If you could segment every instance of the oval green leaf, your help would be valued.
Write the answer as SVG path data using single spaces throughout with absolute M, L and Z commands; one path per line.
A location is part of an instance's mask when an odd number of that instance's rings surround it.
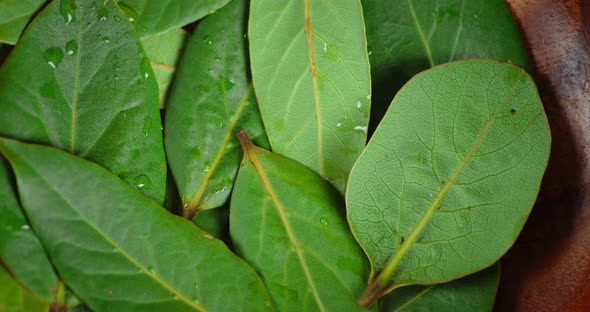
M 370 87 L 369 66 L 362 10 L 359 0 L 324 1 L 312 0 L 281 1 L 271 0 L 252 0 L 251 5 L 249 33 L 252 73 L 261 113 L 273 151 L 298 161 L 309 167 L 331 182 L 338 190 L 343 191 L 351 168 L 365 145 L 370 107 Z
M 222 243 L 184 219 L 170 214 L 160 206 L 103 168 L 95 164 L 50 147 L 26 144 L 6 139 L 0 139 L 0 151 L 10 162 L 15 172 L 22 203 L 32 227 L 39 237 L 58 271 L 80 298 L 94 310 L 137 311 L 156 310 L 179 311 L 219 311 L 228 306 L 239 307 L 245 311 L 270 310 L 270 299 L 261 280 L 245 262 L 236 256 Z
M 20 42 L 0 70 L 0 135 L 55 146 L 97 162 L 104 166 L 157 201 L 162 202 L 165 190 L 166 167 L 162 139 L 157 90 L 153 72 L 140 44 L 133 34 L 133 29 L 112 1 L 95 0 L 83 1 L 64 0 L 52 2 L 35 20 L 24 34 Z
M 156 1 L 150 0 L 120 0 L 118 3 L 135 27 L 138 33 L 142 37 L 162 33 L 189 24 L 215 12 L 227 4 L 231 0 L 160 0 Z
M 145 50 L 147 56 L 154 71 L 155 77 L 158 83 L 160 99 L 160 108 L 164 108 L 165 100 L 167 95 L 168 89 L 176 70 L 176 65 L 180 56 L 185 40 L 187 37 L 187 32 L 180 28 L 175 28 L 163 33 L 142 38 L 141 42 Z
M 10 44 L 14 44 L 16 43 L 25 27 L 34 13 L 41 8 L 46 1 L 44 0 L 2 0 L 0 3 L 0 42 L 4 42 Z
M 0 157 L 0 258 L 5 265 L 9 268 L 20 283 L 29 289 L 40 298 L 47 302 L 53 302 L 55 293 L 55 289 L 58 283 L 58 278 L 40 242 L 31 229 L 21 209 L 11 177 L 9 169 L 3 158 Z
M 190 217 L 199 211 L 218 207 L 224 204 L 229 196 L 242 156 L 242 152 L 235 137 L 238 131 L 246 129 L 258 144 L 268 146 L 249 77 L 246 34 L 247 0 L 237 0 L 202 21 L 190 40 L 180 64 L 178 73 L 167 104 L 166 121 L 166 148 L 169 164 L 185 207 L 185 216 Z
M 451 282 L 425 286 L 408 286 L 397 289 L 385 297 L 379 304 L 379 312 L 413 312 L 426 311 L 449 312 L 464 311 L 479 312 L 492 311 L 493 307 L 499 279 L 499 265 L 495 265 L 485 270 Z
M 364 305 L 370 304 L 388 290 L 404 285 L 441 283 L 458 278 L 491 265 L 513 244 L 534 204 L 549 155 L 550 135 L 547 120 L 533 81 L 525 71 L 512 65 L 490 60 L 458 62 L 439 66 L 415 76 L 398 94 L 352 172 L 347 193 L 348 216 L 353 232 L 369 257 L 378 276 L 374 278 L 360 301 Z
M 530 71 L 530 62 L 518 26 L 504 0 L 362 0 L 363 8 L 366 23 L 368 47 L 370 56 L 373 91 L 373 102 L 371 114 L 371 129 L 375 128 L 385 113 L 396 92 L 414 75 L 433 66 L 457 60 L 472 58 L 493 58 L 518 65 Z
M 241 132 L 238 136 L 246 153 L 238 175 L 230 206 L 230 232 L 236 251 L 260 273 L 268 289 L 278 311 L 365 311 L 354 302 L 356 293 L 362 291 L 369 273 L 369 265 L 349 230 L 344 213 L 344 204 L 340 195 L 333 187 L 314 172 L 301 164 L 253 145 L 245 133 Z
M 0 263 L 0 311 L 7 312 L 46 312 L 50 309 L 48 303 L 31 293 L 20 285 Z

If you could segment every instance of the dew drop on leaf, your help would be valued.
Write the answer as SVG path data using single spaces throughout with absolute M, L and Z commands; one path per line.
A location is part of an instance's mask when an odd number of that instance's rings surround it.
M 44 51 L 44 57 L 48 64 L 52 69 L 56 69 L 58 67 L 62 60 L 64 56 L 64 52 L 59 48 L 50 48 Z
M 324 226 L 328 226 L 329 223 L 327 218 L 323 217 L 320 219 L 320 221 Z
M 75 0 L 61 0 L 59 9 L 60 13 L 64 19 L 64 22 L 68 25 L 76 20 L 75 9 L 76 9 Z
M 143 128 L 143 133 L 145 137 L 148 137 L 150 133 L 152 126 L 152 121 L 151 117 L 147 117 L 145 120 Z
M 99 9 L 97 13 L 97 19 L 100 21 L 106 21 L 108 16 L 108 9 L 106 7 L 102 7 L 104 8 Z
M 78 45 L 76 41 L 75 40 L 71 40 L 66 44 L 65 48 L 67 55 L 74 55 L 77 53 L 78 49 Z
M 136 176 L 133 181 L 136 188 L 140 190 L 148 190 L 151 186 L 151 181 L 147 175 L 143 174 Z

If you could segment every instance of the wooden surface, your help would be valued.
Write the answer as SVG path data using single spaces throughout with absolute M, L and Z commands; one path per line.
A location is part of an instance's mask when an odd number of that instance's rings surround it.
M 590 311 L 590 0 L 507 0 L 520 25 L 536 69 L 535 75 L 552 130 L 552 154 L 538 201 L 519 239 L 502 261 L 502 273 L 495 311 Z

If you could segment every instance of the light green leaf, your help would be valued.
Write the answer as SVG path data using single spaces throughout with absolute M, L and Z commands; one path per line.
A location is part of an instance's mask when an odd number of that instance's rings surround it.
M 234 179 L 239 166 L 242 154 L 235 136 L 238 131 L 245 129 L 250 133 L 257 143 L 267 147 L 267 142 L 253 92 L 248 70 L 247 41 L 244 36 L 246 32 L 247 0 L 236 0 L 218 12 L 202 21 L 195 32 L 191 37 L 179 66 L 179 70 L 167 104 L 166 123 L 166 148 L 169 164 L 185 206 L 185 216 L 191 218 L 196 212 L 221 206 L 225 203 L 231 192 Z
M 362 0 L 363 8 L 366 23 L 368 47 L 370 56 L 373 88 L 373 101 L 371 115 L 371 129 L 375 128 L 385 113 L 396 92 L 414 75 L 435 65 L 468 58 L 493 58 L 513 63 L 530 71 L 530 66 L 525 46 L 519 31 L 518 26 L 504 0 Z
M 0 311 L 5 312 L 46 312 L 50 309 L 48 303 L 42 300 L 29 292 L 18 283 L 0 263 Z
M 46 1 L 44 0 L 2 0 L 0 3 L 0 42 L 4 42 L 10 44 L 14 44 L 16 43 L 25 27 L 28 23 L 32 15 L 41 8 Z
M 128 17 L 133 23 L 139 35 L 142 37 L 166 32 L 172 29 L 178 28 L 198 20 L 210 14 L 214 13 L 228 3 L 231 0 L 161 0 L 157 1 L 147 0 L 122 0 L 117 2 Z
M 15 172 L 22 203 L 33 229 L 39 237 L 60 274 L 83 301 L 96 311 L 112 310 L 117 311 L 220 311 L 228 307 L 238 307 L 243 311 L 269 310 L 270 299 L 261 281 L 254 271 L 235 255 L 222 243 L 184 219 L 173 215 L 129 185 L 98 165 L 50 147 L 26 144 L 7 139 L 0 139 L 0 151 L 10 162 Z
M 160 102 L 160 108 L 164 107 L 167 91 L 176 70 L 176 65 L 182 49 L 184 42 L 187 37 L 187 33 L 183 30 L 179 28 L 175 28 L 163 33 L 142 38 L 141 42 L 146 52 L 146 54 L 154 71 L 159 88 Z
M 12 184 L 11 174 L 3 158 L 0 157 L 0 258 L 10 269 L 18 280 L 33 293 L 48 303 L 53 302 L 54 298 L 54 293 L 58 283 L 58 278 L 40 242 L 36 236 L 32 231 L 22 211 L 14 188 Z
M 369 264 L 350 232 L 344 213 L 344 203 L 338 192 L 318 175 L 301 164 L 253 145 L 245 133 L 238 134 L 245 153 L 244 159 L 238 175 L 230 206 L 230 232 L 236 251 L 260 273 L 268 289 L 278 311 L 365 311 L 353 301 L 356 294 L 361 292 L 369 273 Z
M 138 40 L 133 35 L 133 29 L 113 2 L 99 0 L 77 1 L 64 0 L 52 2 L 35 20 L 22 37 L 20 43 L 0 69 L 0 135 L 58 147 L 99 163 L 159 202 L 164 199 L 166 168 L 163 145 L 156 84 L 153 72 Z
M 513 243 L 525 222 L 536 198 L 549 155 L 550 135 L 547 120 L 533 81 L 523 70 L 512 65 L 489 60 L 474 60 L 441 65 L 416 76 L 400 91 L 353 170 L 347 192 L 348 216 L 353 232 L 369 257 L 376 274 L 360 301 L 364 305 L 369 305 L 385 292 L 403 285 L 440 283 L 452 280 L 482 269 L 497 261 Z
M 359 0 L 295 0 L 287 1 L 265 0 L 252 0 L 249 33 L 253 80 L 262 116 L 273 151 L 298 161 L 309 167 L 331 182 L 338 190 L 343 191 L 351 168 L 365 145 L 370 107 L 370 86 L 369 67 L 361 5 Z
M 470 311 L 477 312 L 492 311 L 499 279 L 499 265 L 494 266 L 475 274 L 447 283 L 424 286 L 408 286 L 397 289 L 390 294 L 383 298 L 379 305 L 379 312 L 402 312 L 425 311 L 450 312 L 461 311 L 465 312 Z

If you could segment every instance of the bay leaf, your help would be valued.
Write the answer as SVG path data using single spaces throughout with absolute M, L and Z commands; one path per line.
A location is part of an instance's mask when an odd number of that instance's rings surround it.
M 524 70 L 510 64 L 489 60 L 470 60 L 441 65 L 417 75 L 401 89 L 353 170 L 346 196 L 349 220 L 354 234 L 371 260 L 373 272 L 369 286 L 358 302 L 366 306 L 390 290 L 404 285 L 441 283 L 452 280 L 482 269 L 497 261 L 514 242 L 526 220 L 535 201 L 549 156 L 550 136 L 547 120 L 533 81 Z
M 251 84 L 248 68 L 247 40 L 244 36 L 247 28 L 247 0 L 236 0 L 214 14 L 204 19 L 191 37 L 179 65 L 179 70 L 167 104 L 165 124 L 166 136 L 165 140 L 168 162 L 185 206 L 185 216 L 191 218 L 196 212 L 220 206 L 224 204 L 229 196 L 242 156 L 235 134 L 240 130 L 247 129 L 257 143 L 263 146 L 268 146 Z
M 140 40 L 145 50 L 147 56 L 154 71 L 155 77 L 158 83 L 160 99 L 160 108 L 164 108 L 168 88 L 176 71 L 176 65 L 180 56 L 185 40 L 188 36 L 187 32 L 180 28 L 175 28 L 163 33 L 146 37 Z
M 29 21 L 31 16 L 42 7 L 46 0 L 2 0 L 0 3 L 0 42 L 11 44 L 15 44 Z
M 371 130 L 376 128 L 397 91 L 414 75 L 433 66 L 457 60 L 473 58 L 493 58 L 512 63 L 531 71 L 530 62 L 518 26 L 504 0 L 448 0 L 444 1 L 434 0 L 362 0 L 367 33 L 367 39 L 371 65 L 372 91 Z
M 492 311 L 499 280 L 499 265 L 495 265 L 482 271 L 451 282 L 425 286 L 420 285 L 403 287 L 397 289 L 388 295 L 379 303 L 379 312 L 390 312 L 435 311 L 440 312 L 471 311 L 475 312 Z
M 366 143 L 370 106 L 370 87 L 369 66 L 361 4 L 359 0 L 325 1 L 294 1 L 252 0 L 250 15 L 249 33 L 252 74 L 263 120 L 273 151 L 298 161 L 311 168 L 329 181 L 343 193 L 350 170 Z
M 225 205 L 214 209 L 210 209 L 201 211 L 193 217 L 193 222 L 202 229 L 217 238 L 221 240 L 226 240 L 228 235 L 229 221 L 229 205 Z
M 117 2 L 129 19 L 134 25 L 141 38 L 151 35 L 163 33 L 176 28 L 189 24 L 215 12 L 227 4 L 230 0 L 164 0 L 155 1 L 147 0 L 121 0 Z
M 21 209 L 16 191 L 13 187 L 12 176 L 4 159 L 0 157 L 0 258 L 5 265 L 10 268 L 16 278 L 33 293 L 47 303 L 54 302 L 54 291 L 57 287 L 58 278 L 38 238 L 32 231 Z
M 52 2 L 37 17 L 22 37 L 19 44 L 0 69 L 0 135 L 58 147 L 99 163 L 159 202 L 164 199 L 166 170 L 156 83 L 153 72 L 141 46 L 133 34 L 133 29 L 113 2 L 98 0 L 80 1 L 62 0 Z
M 357 293 L 361 292 L 369 273 L 369 264 L 350 232 L 344 213 L 344 202 L 336 189 L 314 172 L 297 162 L 255 146 L 243 131 L 238 135 L 245 154 L 237 179 L 230 206 L 230 232 L 236 251 L 259 272 L 269 291 L 278 311 L 365 311 L 353 301 Z
M 114 175 L 98 165 L 51 147 L 22 143 L 7 139 L 0 139 L 0 151 L 9 161 L 14 169 L 22 204 L 31 224 L 60 274 L 87 305 L 96 311 L 113 310 L 118 311 L 143 310 L 194 311 L 218 311 L 231 306 L 246 311 L 271 310 L 268 294 L 259 277 L 245 262 L 236 256 L 222 243 L 181 217 L 175 216 Z
M 50 309 L 48 303 L 40 298 L 34 295 L 20 285 L 0 263 L 0 311 L 7 312 L 46 312 Z

